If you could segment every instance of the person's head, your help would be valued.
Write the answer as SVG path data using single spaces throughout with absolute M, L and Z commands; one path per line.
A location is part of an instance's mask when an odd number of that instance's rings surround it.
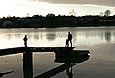
M 70 34 L 70 32 L 67 33 Z
M 27 35 L 24 36 L 27 37 Z

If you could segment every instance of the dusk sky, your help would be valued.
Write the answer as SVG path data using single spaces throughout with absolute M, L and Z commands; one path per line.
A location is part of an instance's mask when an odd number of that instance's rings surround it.
M 48 13 L 52 13 L 56 15 L 71 15 L 69 14 L 73 8 L 76 14 L 76 16 L 93 15 L 98 15 L 101 13 L 99 12 L 104 12 L 108 9 L 111 10 L 111 15 L 115 15 L 115 0 L 0 0 L 0 17 L 15 16 L 23 17 L 27 16 L 28 13 L 30 15 L 28 16 L 38 15 L 36 14 L 41 15 L 43 15 L 44 16 L 48 14 Z

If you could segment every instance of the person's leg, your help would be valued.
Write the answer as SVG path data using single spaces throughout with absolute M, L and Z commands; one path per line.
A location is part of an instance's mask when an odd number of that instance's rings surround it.
M 67 47 L 69 47 L 69 42 L 68 40 Z
M 27 42 L 25 40 L 24 44 L 26 48 L 27 46 Z
M 70 40 L 71 48 L 72 46 L 72 40 Z
M 70 40 L 68 40 L 68 48 L 70 45 Z

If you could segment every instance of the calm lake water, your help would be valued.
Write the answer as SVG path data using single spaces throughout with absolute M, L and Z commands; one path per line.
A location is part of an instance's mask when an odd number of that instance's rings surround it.
M 65 41 L 67 37 L 67 32 L 69 31 L 72 33 L 73 37 L 73 45 L 75 48 L 76 49 L 85 50 L 89 50 L 90 52 L 90 56 L 89 60 L 85 61 L 81 63 L 77 63 L 77 64 L 73 66 L 73 78 L 115 78 L 115 28 L 113 27 L 102 27 L 96 28 L 92 27 L 90 28 L 40 28 L 36 29 L 38 28 L 18 29 L 0 29 L 0 49 L 16 47 L 20 47 L 24 46 L 23 39 L 24 35 L 27 35 L 28 37 L 28 46 L 31 47 L 64 47 L 65 45 Z M 11 71 L 15 71 L 14 73 L 8 74 L 3 77 L 4 78 L 23 78 L 23 54 L 13 54 L 15 55 L 0 56 L 0 73 Z M 56 67 L 60 65 L 62 65 L 62 63 L 55 63 L 54 60 L 55 58 L 54 53 L 33 53 L 33 75 L 34 77 L 43 73 Z M 68 78 L 65 71 L 63 71 L 54 76 L 51 77 L 53 78 Z

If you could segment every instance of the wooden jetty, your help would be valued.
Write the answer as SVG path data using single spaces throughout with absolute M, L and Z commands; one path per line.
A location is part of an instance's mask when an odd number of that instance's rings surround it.
M 76 47 L 16 47 L 12 48 L 0 49 L 0 56 L 14 54 L 28 52 L 52 52 L 56 53 L 56 56 L 60 56 L 65 57 L 68 55 L 71 57 L 72 55 L 72 57 L 77 55 L 84 54 L 88 54 L 89 52 L 89 50 L 72 50 Z
M 55 54 L 55 61 L 54 59 L 55 62 L 64 63 L 80 63 L 84 61 L 84 60 L 88 60 L 90 56 L 89 55 L 90 51 L 89 53 L 89 50 L 74 50 L 70 51 L 56 51 Z
M 71 51 L 74 50 L 72 49 L 76 47 L 13 47 L 15 48 L 12 48 L 0 49 L 0 56 L 5 55 L 15 54 L 19 53 L 30 52 L 51 52 L 64 51 Z
M 60 72 L 66 69 L 67 68 L 72 66 L 76 64 L 74 63 L 80 63 L 89 59 L 88 53 L 89 55 L 89 50 L 74 50 L 75 47 L 13 47 L 15 48 L 0 49 L 0 56 L 8 55 L 12 54 L 23 53 L 23 72 L 24 78 L 33 78 L 33 58 L 32 53 L 35 52 L 54 52 L 55 54 L 55 58 L 54 62 L 62 63 L 66 63 L 64 65 L 60 66 L 57 68 L 51 70 L 35 77 L 36 78 L 41 78 L 43 77 L 48 78 L 52 76 L 53 76 L 59 72 Z M 51 73 L 53 72 L 55 71 L 55 73 Z M 70 64 L 73 63 L 73 65 Z

